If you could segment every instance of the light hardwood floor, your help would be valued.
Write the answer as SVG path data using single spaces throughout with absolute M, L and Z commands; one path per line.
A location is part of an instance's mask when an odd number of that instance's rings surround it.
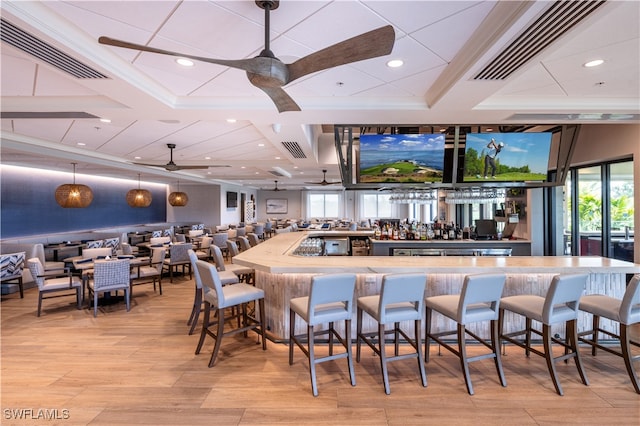
M 255 334 L 232 336 L 224 342 L 216 366 L 206 368 L 213 345 L 209 337 L 200 356 L 193 354 L 200 334 L 188 335 L 186 322 L 193 299 L 193 282 L 178 276 L 172 284 L 165 280 L 162 297 L 150 286 L 135 286 L 131 309 L 127 314 L 123 303 L 100 309 L 97 319 L 89 309 L 75 310 L 72 298 L 45 300 L 41 318 L 36 318 L 37 290 L 26 290 L 24 300 L 15 294 L 4 297 L 1 304 L 2 372 L 1 424 L 114 425 L 118 424 L 225 425 L 287 424 L 376 425 L 439 424 L 615 424 L 638 425 L 640 416 L 640 396 L 633 391 L 621 358 L 604 353 L 593 359 L 585 346 L 582 350 L 590 386 L 581 385 L 574 363 L 558 363 L 558 369 L 565 396 L 561 397 L 555 393 L 543 359 L 537 356 L 526 358 L 522 350 L 509 346 L 503 361 L 508 387 L 501 388 L 492 360 L 474 362 L 470 368 L 476 395 L 467 394 L 457 358 L 444 350 L 439 357 L 437 345 L 433 345 L 431 361 L 427 365 L 428 388 L 421 387 L 415 359 L 390 363 L 391 395 L 384 395 L 378 359 L 363 346 L 363 359 L 356 367 L 357 387 L 350 386 L 345 360 L 320 364 L 318 368 L 319 397 L 311 395 L 307 360 L 297 348 L 293 366 L 288 366 L 288 345 L 269 342 L 267 351 L 262 351 Z M 36 417 L 45 413 L 37 410 L 46 410 L 60 419 L 53 421 Z M 14 419 L 20 410 L 33 409 L 26 420 Z

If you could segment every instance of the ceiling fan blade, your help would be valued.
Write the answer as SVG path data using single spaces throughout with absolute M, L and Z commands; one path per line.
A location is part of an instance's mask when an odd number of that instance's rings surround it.
M 144 166 L 164 168 L 169 171 L 183 170 L 192 169 L 206 169 L 212 167 L 231 167 L 228 165 L 187 165 L 165 164 L 159 164 L 143 163 L 135 162 L 132 164 Z
M 282 88 L 276 87 L 260 87 L 272 100 L 276 106 L 279 112 L 294 111 L 301 111 L 301 108 L 297 104 Z
M 346 64 L 390 54 L 393 48 L 395 40 L 395 32 L 392 25 L 387 25 L 338 43 L 304 57 L 288 65 L 289 75 L 288 83 L 303 76 L 322 70 Z
M 264 67 L 261 63 L 254 58 L 239 60 L 226 60 L 203 57 L 165 50 L 142 45 L 115 39 L 104 36 L 98 38 L 98 43 L 112 46 L 148 52 L 192 59 L 199 61 L 211 63 L 243 70 L 255 73 L 259 73 Z

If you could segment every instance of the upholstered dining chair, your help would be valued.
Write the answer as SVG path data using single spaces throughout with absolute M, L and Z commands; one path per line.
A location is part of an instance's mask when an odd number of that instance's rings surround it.
M 263 240 L 264 238 L 264 232 L 265 225 L 262 223 L 258 223 L 253 225 L 253 229 L 252 233 L 256 235 L 260 240 Z
M 213 337 L 215 343 L 208 366 L 212 368 L 217 358 L 223 337 L 240 333 L 245 333 L 250 330 L 257 330 L 261 337 L 263 350 L 266 350 L 265 325 L 264 291 L 248 284 L 240 283 L 232 285 L 223 286 L 220 280 L 215 266 L 202 260 L 197 260 L 196 265 L 203 285 L 203 297 L 205 302 L 203 322 L 199 341 L 195 353 L 199 355 L 207 335 Z M 248 306 L 249 302 L 257 302 L 260 318 L 248 315 Z M 225 331 L 225 321 L 236 317 L 240 320 L 240 326 Z M 226 308 L 237 308 L 230 311 L 234 313 L 231 317 L 225 317 Z M 214 311 L 213 320 L 211 314 L 212 309 Z
M 417 358 L 419 370 L 423 387 L 427 386 L 426 374 L 422 357 L 421 330 L 421 321 L 424 314 L 424 295 L 427 277 L 425 274 L 389 274 L 383 276 L 380 295 L 364 296 L 357 298 L 357 327 L 356 362 L 360 362 L 361 342 L 366 343 L 380 359 L 385 394 L 390 394 L 387 362 L 412 358 Z M 378 323 L 378 331 L 363 332 L 363 317 L 364 311 Z M 401 321 L 414 321 L 414 336 L 413 340 L 400 326 Z M 401 335 L 415 352 L 403 354 L 399 354 L 399 339 Z M 393 356 L 388 356 L 386 352 L 385 341 L 387 334 L 393 334 L 394 352 Z M 386 324 L 393 324 L 392 329 L 386 330 Z
M 250 246 L 253 247 L 257 246 L 260 242 L 260 239 L 258 235 L 254 233 L 250 233 L 246 235 L 249 241 Z
M 290 316 L 289 327 L 290 331 L 289 352 L 289 365 L 293 364 L 294 345 L 297 345 L 308 358 L 312 391 L 313 396 L 318 396 L 318 391 L 316 375 L 316 364 L 346 357 L 348 366 L 351 385 L 355 387 L 356 383 L 353 363 L 351 337 L 351 320 L 353 312 L 353 302 L 356 278 L 356 274 L 328 274 L 312 276 L 309 296 L 299 297 L 290 300 Z M 315 338 L 321 335 L 328 335 L 329 341 L 329 356 L 317 357 L 315 349 Z M 295 332 L 295 321 L 297 315 L 307 324 L 307 333 L 298 335 Z M 333 354 L 333 338 L 337 338 L 344 348 L 344 352 Z M 334 322 L 344 321 L 344 336 L 339 335 L 334 326 Z M 328 324 L 328 328 L 324 330 L 319 330 L 315 328 L 323 324 Z M 306 340 L 308 348 L 302 343 Z
M 123 290 L 125 295 L 126 309 L 128 313 L 130 309 L 130 259 L 118 259 L 116 260 L 95 260 L 93 270 L 93 277 L 89 282 L 88 286 L 89 294 L 89 301 L 93 295 L 93 301 L 94 317 L 97 317 L 98 303 L 98 298 L 99 294 L 109 292 Z
M 473 396 L 474 392 L 469 371 L 469 363 L 493 357 L 502 387 L 506 385 L 501 359 L 498 323 L 499 315 L 499 305 L 506 279 L 504 274 L 476 274 L 465 277 L 460 295 L 442 295 L 427 297 L 425 301 L 426 311 L 425 334 L 425 361 L 429 362 L 430 348 L 430 341 L 433 340 L 459 357 L 461 366 L 468 393 Z M 449 330 L 437 332 L 432 331 L 432 315 L 434 311 L 456 322 L 457 328 L 453 331 Z M 491 353 L 468 357 L 466 347 L 466 338 L 468 334 L 478 342 L 490 349 Z M 489 342 L 469 330 L 467 326 L 481 321 L 490 321 L 490 338 Z M 442 338 L 449 335 L 457 335 L 457 348 L 455 348 Z
M 212 242 L 211 244 L 216 246 L 219 247 L 223 254 L 227 254 L 226 251 L 227 251 L 227 247 L 226 243 L 228 239 L 228 234 L 225 232 L 219 232 L 212 235 Z
M 245 266 L 231 263 L 232 264 L 225 264 L 224 269 L 232 272 L 238 276 L 240 280 L 249 284 L 254 284 L 255 280 L 255 269 Z M 236 242 L 232 241 L 228 241 L 227 243 L 229 255 L 232 263 L 234 257 L 239 254 L 239 250 Z M 216 265 L 218 265 L 219 260 L 216 258 Z
M 139 285 L 152 283 L 155 291 L 156 291 L 156 283 L 157 283 L 160 295 L 162 295 L 162 276 L 164 260 L 166 256 L 166 250 L 163 248 L 151 248 L 151 256 L 148 264 L 144 264 L 134 267 L 131 273 L 131 287 Z
M 597 356 L 597 348 L 623 358 L 631 382 L 636 392 L 640 394 L 640 381 L 633 363 L 640 361 L 640 355 L 633 355 L 632 346 L 640 347 L 640 342 L 632 340 L 631 326 L 640 324 L 640 274 L 635 274 L 629 282 L 622 299 L 600 294 L 586 295 L 580 298 L 579 310 L 592 314 L 592 326 L 590 330 L 579 332 L 578 337 L 580 341 L 592 346 L 592 355 Z M 619 323 L 619 334 L 603 329 L 600 322 L 601 317 Z M 611 345 L 603 345 L 599 340 L 599 333 L 617 339 L 620 345 L 620 350 Z M 584 337 L 590 334 L 591 338 Z
M 238 237 L 238 242 L 240 247 L 240 251 L 243 252 L 250 249 L 251 247 L 248 237 Z
M 246 236 L 247 231 L 246 227 L 242 226 L 244 227 L 240 227 L 236 228 L 236 237 Z
M 199 259 L 204 260 L 211 260 L 210 246 L 211 248 L 213 238 L 209 236 L 202 236 L 199 246 L 195 251 Z
M 194 285 L 195 289 L 194 298 L 192 309 L 186 325 L 190 326 L 188 334 L 192 335 L 197 325 L 200 314 L 204 303 L 203 296 L 203 291 L 204 291 L 201 278 L 197 266 L 197 261 L 199 260 L 196 254 L 193 250 L 189 250 L 188 252 L 194 276 Z
M 210 252 L 216 266 L 216 270 L 218 271 L 218 276 L 223 285 L 234 284 L 240 282 L 239 276 L 230 270 L 226 270 L 226 267 L 222 253 L 219 247 L 212 245 L 210 248 Z
M 565 361 L 573 357 L 582 382 L 585 386 L 589 384 L 582 364 L 578 347 L 578 338 L 576 324 L 579 304 L 589 275 L 583 274 L 561 274 L 554 276 L 545 297 L 534 295 L 519 295 L 503 297 L 500 302 L 499 320 L 500 338 L 524 349 L 527 358 L 531 352 L 546 359 L 547 366 L 556 391 L 562 397 L 563 391 L 558 379 L 555 362 L 560 360 Z M 525 329 L 508 333 L 503 332 L 504 319 L 506 310 L 525 318 Z M 566 332 L 564 341 L 554 336 L 552 332 L 552 325 L 563 325 Z M 542 337 L 543 350 L 532 347 L 531 340 L 532 333 Z M 565 349 L 563 355 L 554 357 L 551 343 L 557 343 Z M 532 328 L 533 320 L 541 324 L 542 331 Z M 524 334 L 524 340 L 516 338 Z
M 83 285 L 80 278 L 71 274 L 69 270 L 64 276 L 59 273 L 49 274 L 45 274 L 44 267 L 38 258 L 31 258 L 27 260 L 27 266 L 38 287 L 38 299 L 37 316 L 40 316 L 43 299 L 73 295 L 73 291 L 76 297 L 77 309 L 81 309 L 83 297 Z
M 169 258 L 164 258 L 164 265 L 169 272 L 170 278 L 170 282 L 173 282 L 173 276 L 174 272 L 178 267 L 182 267 L 182 273 L 185 274 L 185 268 L 187 268 L 189 272 L 189 279 L 192 279 L 192 271 L 188 253 L 188 250 L 192 249 L 192 243 L 185 243 L 181 244 L 174 244 L 169 247 Z
M 23 279 L 23 272 L 26 252 L 17 252 L 15 253 L 9 253 L 0 255 L 0 281 L 3 283 L 9 283 L 15 281 L 19 288 L 20 298 L 24 298 Z

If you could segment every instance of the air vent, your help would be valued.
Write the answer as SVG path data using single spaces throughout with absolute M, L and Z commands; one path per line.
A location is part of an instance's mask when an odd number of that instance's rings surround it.
M 282 142 L 283 146 L 287 149 L 292 156 L 297 159 L 302 159 L 307 158 L 307 157 L 304 152 L 300 146 L 297 142 Z
M 563 35 L 605 3 L 605 1 L 556 1 L 531 25 L 520 34 L 515 41 L 505 48 L 496 58 L 474 77 L 475 80 L 504 80 L 557 39 Z
M 271 174 L 278 177 L 286 177 L 291 178 L 291 174 L 285 170 L 279 167 L 272 167 L 272 169 L 267 171 Z
M 0 39 L 5 42 L 30 55 L 55 67 L 62 71 L 80 79 L 92 78 L 105 79 L 109 77 L 82 63 L 56 48 L 19 28 L 4 19 L 1 19 L 0 34 Z

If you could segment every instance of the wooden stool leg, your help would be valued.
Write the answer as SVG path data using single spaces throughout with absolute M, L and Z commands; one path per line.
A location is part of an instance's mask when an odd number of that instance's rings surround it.
M 626 368 L 636 393 L 640 394 L 640 382 L 637 374 L 634 368 L 631 350 L 630 337 L 628 332 L 628 328 L 626 324 L 620 324 L 620 342 L 622 355 L 625 363 Z
M 390 394 L 390 390 L 388 376 L 387 364 L 385 342 L 385 324 L 379 324 L 378 329 L 379 346 L 380 354 L 380 361 L 383 378 L 385 392 L 387 395 Z
M 203 323 L 199 341 L 196 349 L 195 354 L 199 354 L 204 342 L 208 330 L 210 318 L 210 314 L 211 306 L 209 302 L 205 302 L 205 307 L 204 312 Z
M 293 347 L 295 343 L 295 339 L 294 335 L 295 331 L 295 312 L 291 309 L 290 309 L 289 338 L 290 336 L 289 343 L 289 365 L 293 365 L 293 355 L 294 349 Z
M 354 368 L 352 352 L 351 331 L 351 320 L 347 319 L 345 322 L 345 343 L 347 354 L 347 360 L 351 383 L 352 386 L 356 386 L 356 382 Z
M 507 385 L 503 370 L 501 359 L 501 355 L 499 334 L 498 321 L 492 320 L 490 325 L 491 329 L 491 340 L 494 357 L 496 368 L 501 384 L 504 388 Z
M 578 347 L 578 340 L 577 333 L 576 320 L 572 320 L 567 322 L 567 340 L 570 345 L 573 352 L 576 365 L 583 384 L 588 386 L 589 384 L 587 377 L 581 361 L 580 353 Z
M 415 341 L 417 356 L 416 356 L 420 373 L 422 385 L 425 387 L 427 386 L 427 380 L 425 368 L 423 360 L 422 348 L 421 335 L 421 320 L 415 320 L 414 323 L 414 329 Z
M 426 308 L 425 325 L 425 351 L 424 358 L 425 362 L 429 363 L 430 351 L 430 339 L 429 335 L 431 330 L 430 330 L 432 319 L 432 309 L 428 307 Z
M 559 383 L 555 366 L 552 348 L 551 333 L 551 326 L 549 325 L 543 324 L 543 341 L 544 345 L 545 357 L 548 369 L 553 382 L 557 393 L 561 396 L 563 396 L 563 392 L 562 388 Z
M 314 326 L 308 325 L 307 329 L 308 341 L 308 349 L 309 353 L 308 355 L 309 361 L 310 375 L 312 390 L 314 396 L 318 396 L 317 384 L 315 362 L 315 356 L 314 333 Z
M 362 327 L 363 315 L 363 311 L 360 307 L 357 310 L 357 319 L 356 342 L 356 362 L 360 362 L 361 348 L 361 339 Z
M 469 394 L 472 395 L 474 394 L 473 388 L 470 377 L 468 360 L 466 350 L 465 327 L 463 324 L 457 324 L 457 334 L 459 353 L 459 358 L 466 386 Z
M 221 344 L 222 339 L 224 332 L 224 312 L 219 309 L 216 309 L 218 314 L 218 331 L 216 336 L 214 349 L 210 360 L 208 366 L 211 367 L 213 366 L 217 357 Z
M 595 356 L 597 355 L 597 348 L 599 336 L 599 321 L 600 317 L 599 316 L 594 314 L 593 316 L 592 323 L 592 332 L 593 330 L 592 339 L 593 343 L 592 348 L 592 355 Z

